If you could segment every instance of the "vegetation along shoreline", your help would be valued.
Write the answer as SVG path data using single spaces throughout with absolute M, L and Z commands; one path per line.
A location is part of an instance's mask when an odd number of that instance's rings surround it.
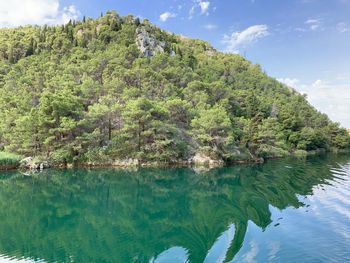
M 150 162 L 141 162 L 138 160 L 127 159 L 129 160 L 112 160 L 104 162 L 92 162 L 62 163 L 50 163 L 49 161 L 37 158 L 29 157 L 23 159 L 17 155 L 0 152 L 0 171 L 21 170 L 27 170 L 38 171 L 50 168 L 60 169 L 83 168 L 122 168 L 120 169 L 129 168 L 150 167 L 154 168 L 171 167 L 199 167 L 208 168 L 225 167 L 237 165 L 260 164 L 264 163 L 269 160 L 274 160 L 288 158 L 306 158 L 309 156 L 320 156 L 330 154 L 350 154 L 350 149 L 340 150 L 330 152 L 326 152 L 325 150 L 321 150 L 306 152 L 296 152 L 283 157 L 260 158 L 256 157 L 256 158 L 236 160 L 229 163 L 220 162 L 213 160 L 208 160 L 208 159 L 200 161 L 189 160 L 185 161 L 184 160 L 170 163 Z M 3 156 L 12 156 L 12 159 Z
M 261 162 L 265 159 L 281 158 L 292 155 L 305 156 L 309 153 L 343 151 L 350 148 L 350 137 L 348 131 L 309 104 L 305 96 L 267 75 L 260 65 L 253 64 L 238 54 L 219 52 L 207 42 L 174 34 L 155 26 L 146 19 L 142 20 L 131 15 L 122 17 L 112 10 L 96 19 L 84 18 L 80 21 L 71 21 L 61 26 L 30 26 L 0 29 L 0 152 L 0 168 L 11 169 L 19 166 L 40 169 L 55 166 L 150 166 L 167 164 L 180 165 L 201 165 L 218 166 L 236 163 Z

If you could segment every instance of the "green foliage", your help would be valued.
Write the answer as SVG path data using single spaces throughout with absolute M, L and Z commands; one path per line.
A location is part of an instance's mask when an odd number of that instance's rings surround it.
M 276 118 L 268 118 L 263 120 L 259 126 L 258 126 L 256 134 L 254 138 L 256 145 L 257 150 L 256 151 L 257 155 L 264 158 L 270 158 L 283 157 L 288 155 L 288 148 L 286 144 L 284 136 L 282 127 L 278 122 Z
M 13 29 L 0 29 L 0 144 L 8 151 L 21 154 L 48 157 L 58 162 L 94 161 L 94 155 L 97 160 L 135 158 L 142 161 L 171 162 L 186 160 L 198 152 L 227 161 L 238 159 L 242 156 L 270 158 L 283 156 L 296 150 L 343 149 L 350 147 L 350 138 L 347 132 L 310 106 L 303 96 L 266 75 L 258 65 L 254 65 L 237 54 L 227 54 L 216 51 L 208 43 L 171 34 L 154 26 L 147 20 L 141 21 L 132 16 L 122 17 L 115 12 L 108 12 L 96 20 L 85 18 L 81 21 L 72 21 L 62 26 L 24 27 Z M 141 29 L 162 44 L 163 52 L 154 52 L 154 56 L 148 57 L 138 49 L 136 38 Z
M 19 163 L 21 159 L 21 156 L 15 154 L 4 152 L 0 152 L 0 170 L 3 167 L 17 166 Z
M 199 144 L 199 149 L 208 155 L 215 155 L 212 157 L 219 158 L 228 158 L 232 151 L 229 147 L 233 144 L 234 140 L 232 129 L 232 124 L 229 116 L 226 111 L 221 105 L 216 105 L 208 109 L 199 109 L 196 117 L 192 119 L 192 123 L 191 123 L 193 139 Z
M 181 131 L 170 121 L 170 115 L 168 109 L 164 107 L 163 103 L 152 101 L 144 98 L 140 98 L 135 100 L 130 100 L 126 105 L 122 114 L 123 122 L 123 128 L 119 129 L 116 133 L 115 139 L 116 143 L 116 150 L 120 155 L 132 158 L 136 158 L 142 160 L 148 160 L 164 162 L 169 162 L 178 160 L 185 156 L 187 146 L 182 137 Z
M 299 158 L 305 158 L 308 154 L 308 152 L 304 150 L 296 150 L 294 153 L 295 156 Z

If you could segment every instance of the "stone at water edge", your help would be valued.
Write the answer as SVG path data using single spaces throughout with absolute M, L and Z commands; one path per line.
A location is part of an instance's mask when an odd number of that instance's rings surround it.
M 37 170 L 41 170 L 46 169 L 51 167 L 47 161 L 36 160 L 32 157 L 26 157 L 20 161 L 20 168 L 25 169 Z
M 189 161 L 195 165 L 199 165 L 206 166 L 204 165 L 213 166 L 220 166 L 224 165 L 224 161 L 219 159 L 214 159 L 208 156 L 201 153 L 196 153 L 195 156 Z

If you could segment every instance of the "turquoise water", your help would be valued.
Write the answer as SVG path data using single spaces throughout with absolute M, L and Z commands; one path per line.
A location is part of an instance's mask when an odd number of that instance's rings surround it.
M 0 172 L 0 262 L 187 262 L 350 262 L 350 156 L 329 156 L 302 160 L 285 160 L 271 161 L 262 165 L 245 165 L 202 171 L 182 168 L 166 169 L 116 170 L 110 169 L 84 170 L 49 170 L 29 176 L 16 172 Z

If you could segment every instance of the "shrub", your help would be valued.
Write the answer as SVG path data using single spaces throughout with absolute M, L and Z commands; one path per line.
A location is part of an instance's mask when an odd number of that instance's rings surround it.
M 295 156 L 299 158 L 305 158 L 308 154 L 308 152 L 304 150 L 296 150 L 294 153 Z
M 2 167 L 6 168 L 10 167 L 14 167 L 18 166 L 21 159 L 21 156 L 11 153 L 4 152 L 0 152 L 0 168 Z
M 289 155 L 288 151 L 285 150 L 281 148 L 270 145 L 261 144 L 257 150 L 257 155 L 260 157 L 269 159 L 270 158 L 280 158 Z

